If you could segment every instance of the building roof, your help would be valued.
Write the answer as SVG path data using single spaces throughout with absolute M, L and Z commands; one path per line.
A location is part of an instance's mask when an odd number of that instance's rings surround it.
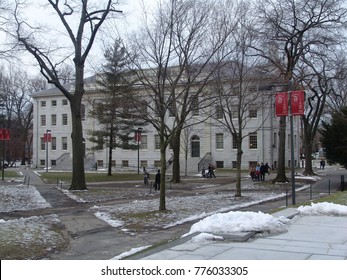
M 35 99 L 36 98 L 51 96 L 62 96 L 63 94 L 57 87 L 53 85 L 49 85 L 49 88 L 36 92 L 31 94 L 31 97 Z M 88 84 L 94 84 L 96 81 L 96 75 L 94 75 L 84 79 L 84 83 L 87 85 Z M 74 83 L 72 82 L 73 83 L 68 83 L 63 85 L 63 86 L 66 90 L 71 91 L 74 89 Z

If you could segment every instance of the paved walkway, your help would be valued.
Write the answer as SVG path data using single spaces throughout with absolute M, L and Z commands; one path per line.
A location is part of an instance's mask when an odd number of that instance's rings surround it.
M 89 204 L 79 204 L 67 197 L 53 186 L 49 186 L 42 182 L 40 178 L 29 170 L 23 169 L 24 175 L 30 175 L 30 184 L 36 186 L 44 198 L 52 205 L 52 209 L 47 210 L 58 214 L 71 238 L 69 246 L 66 250 L 49 256 L 50 259 L 62 259 L 66 260 L 73 259 L 83 259 L 96 260 L 109 259 L 119 254 L 140 246 L 163 243 L 163 240 L 173 239 L 177 241 L 167 243 L 163 246 L 157 246 L 154 250 L 143 252 L 131 258 L 158 259 L 164 260 L 173 259 L 320 259 L 347 259 L 347 217 L 306 217 L 296 216 L 287 233 L 259 238 L 252 238 L 245 242 L 234 242 L 229 239 L 223 242 L 193 243 L 188 239 L 176 239 L 178 237 L 188 232 L 191 224 L 186 224 L 167 230 L 161 230 L 144 234 L 138 234 L 134 236 L 125 235 L 121 230 L 111 227 L 88 212 Z M 266 213 L 271 209 L 283 206 L 283 200 L 264 203 L 241 209 L 247 211 L 261 211 Z M 323 188 L 326 194 L 326 179 L 314 184 L 315 189 Z M 336 181 L 332 181 L 332 188 L 336 190 Z M 332 180 L 339 177 L 330 174 Z M 287 211 L 286 215 L 294 214 Z M 298 198 L 302 194 L 298 192 Z
M 234 241 L 214 241 L 203 243 L 195 243 L 190 240 L 186 240 L 183 243 L 174 245 L 168 248 L 159 248 L 132 257 L 131 259 L 158 260 L 246 260 L 347 260 L 347 217 L 325 216 L 306 216 L 296 215 L 298 213 L 293 209 L 288 209 L 274 214 L 277 216 L 291 216 L 295 215 L 290 225 L 287 232 L 275 235 L 251 238 L 244 242 Z

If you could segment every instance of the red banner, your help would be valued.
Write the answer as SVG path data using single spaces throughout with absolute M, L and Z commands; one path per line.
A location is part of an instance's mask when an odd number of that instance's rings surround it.
M 275 98 L 276 116 L 288 116 L 288 92 L 277 92 Z
M 293 116 L 298 115 L 304 115 L 304 102 L 305 96 L 304 91 L 292 91 L 291 94 L 291 112 Z
M 134 138 L 136 142 L 141 142 L 141 132 L 135 132 L 135 137 Z
M 0 140 L 10 140 L 10 130 L 8 129 L 0 129 Z
M 47 142 L 51 142 L 51 134 L 49 133 L 44 133 L 44 142 L 46 143 Z

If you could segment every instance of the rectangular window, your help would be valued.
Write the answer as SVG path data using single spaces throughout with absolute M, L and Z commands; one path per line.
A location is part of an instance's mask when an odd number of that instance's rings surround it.
M 169 103 L 168 104 L 169 117 L 175 117 L 176 113 L 176 109 L 175 105 L 176 105 L 174 101 L 168 100 Z
M 146 160 L 141 160 L 140 165 L 143 169 L 143 167 L 147 168 L 148 166 L 148 164 Z
M 51 166 L 56 166 L 56 160 L 51 160 Z
M 85 119 L 85 111 L 86 113 L 85 105 L 83 104 L 81 104 L 81 120 L 84 121 Z
M 45 160 L 40 159 L 42 160 L 40 160 L 40 165 L 43 166 L 45 166 Z
M 40 139 L 40 143 L 41 149 L 43 152 L 46 148 L 46 143 L 44 142 L 44 138 L 42 137 Z
M 232 107 L 231 105 L 231 110 L 232 118 L 236 119 L 236 117 L 237 119 L 239 114 L 238 110 L 238 106 L 233 105 Z
M 46 126 L 46 115 L 41 115 L 40 118 L 41 122 L 40 120 L 41 126 Z
M 62 114 L 62 125 L 67 125 L 68 123 L 68 118 L 67 114 Z
M 97 160 L 97 166 L 99 167 L 103 167 L 104 165 L 104 164 L 103 160 Z
M 56 141 L 56 137 L 52 137 L 51 142 L 51 147 L 52 151 L 55 151 L 57 147 L 56 144 L 57 144 Z
M 129 141 L 128 139 L 123 139 L 123 144 L 122 149 L 127 150 L 131 149 L 130 148 Z
M 236 137 L 232 136 L 232 147 L 233 149 L 237 149 L 237 146 Z
M 142 149 L 146 149 L 148 148 L 147 135 L 141 135 L 141 139 L 140 148 Z
M 237 161 L 232 161 L 232 168 L 235 169 L 237 168 Z
M 224 168 L 224 161 L 216 161 L 216 168 Z
M 112 160 L 111 162 L 111 166 L 114 167 L 116 166 L 116 160 Z
M 62 137 L 62 150 L 67 150 L 68 149 L 67 138 L 68 137 Z
M 249 149 L 257 149 L 257 133 L 251 133 L 249 136 Z
M 51 117 L 51 124 L 52 126 L 56 126 L 57 124 L 57 118 L 56 114 L 52 114 Z
M 51 100 L 51 105 L 52 107 L 56 107 L 57 105 L 57 100 Z
M 257 118 L 257 108 L 255 106 L 251 106 L 249 109 L 249 117 L 252 118 Z
M 63 99 L 62 102 L 63 107 L 64 106 L 68 104 L 68 100 L 67 99 Z
M 41 107 L 46 107 L 46 101 L 41 101 L 40 105 L 41 103 Z
M 274 136 L 273 141 L 273 148 L 277 148 L 277 133 L 274 133 L 274 134 L 273 138 Z
M 224 148 L 223 137 L 223 133 L 217 133 L 216 136 L 216 149 L 222 149 Z
M 221 105 L 217 105 L 215 109 L 216 111 L 216 118 L 219 119 L 223 119 L 223 114 L 224 116 L 223 111 L 223 109 Z
M 154 163 L 154 167 L 159 168 L 161 167 L 161 163 L 160 160 L 155 160 Z
M 155 136 L 155 150 L 159 150 L 160 148 L 160 139 L 159 135 L 155 135 L 154 138 Z
M 291 148 L 291 136 L 292 135 L 288 134 L 288 150 L 292 149 Z
M 297 135 L 294 135 L 294 150 L 298 149 L 297 148 Z
M 129 161 L 127 160 L 122 160 L 122 167 L 129 167 Z
M 199 114 L 199 102 L 198 97 L 194 97 L 192 100 L 191 105 L 191 109 L 193 117 L 194 116 L 198 116 Z

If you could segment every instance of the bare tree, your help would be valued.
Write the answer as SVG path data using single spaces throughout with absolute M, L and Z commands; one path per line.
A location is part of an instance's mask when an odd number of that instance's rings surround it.
M 81 104 L 82 98 L 85 92 L 84 83 L 85 63 L 94 43 L 97 33 L 110 14 L 119 13 L 113 6 L 119 2 L 110 0 L 99 2 L 99 8 L 91 0 L 69 1 L 48 0 L 49 5 L 58 17 L 72 46 L 71 57 L 73 62 L 75 75 L 74 92 L 69 92 L 63 85 L 59 75 L 58 66 L 69 58 L 66 56 L 59 60 L 59 53 L 55 54 L 53 46 L 42 46 L 38 40 L 40 27 L 33 27 L 27 22 L 21 19 L 21 10 L 24 9 L 23 3 L 18 0 L 13 13 L 16 25 L 16 31 L 13 35 L 20 44 L 28 52 L 35 58 L 40 68 L 41 74 L 46 78 L 48 83 L 54 84 L 66 97 L 70 103 L 72 122 L 72 131 L 71 135 L 72 139 L 73 155 L 72 180 L 70 189 L 75 190 L 81 190 L 86 189 L 85 175 L 84 170 L 84 154 L 82 142 L 83 142 L 81 115 Z M 77 28 L 75 34 L 73 31 L 75 17 L 79 18 L 79 22 L 77 22 Z M 56 51 L 60 50 L 57 47 Z
M 346 10 L 343 0 L 300 0 L 296 1 L 266 0 L 261 0 L 258 5 L 258 11 L 262 24 L 262 35 L 264 39 L 264 43 L 258 48 L 259 54 L 268 60 L 278 75 L 288 86 L 287 90 L 294 90 L 297 84 L 294 78 L 294 73 L 297 69 L 297 63 L 302 57 L 311 52 L 313 46 L 317 46 L 322 45 L 326 46 L 333 45 L 342 37 L 345 22 Z M 285 172 L 285 145 L 286 117 L 282 116 L 280 120 L 278 164 L 277 175 L 273 182 L 284 182 L 288 181 Z
M 214 75 L 214 91 L 218 93 L 218 97 L 216 103 L 215 114 L 212 115 L 218 125 L 222 127 L 232 135 L 233 145 L 237 150 L 237 158 L 236 163 L 237 175 L 235 196 L 241 196 L 241 170 L 242 156 L 243 152 L 242 147 L 243 139 L 257 132 L 261 127 L 267 118 L 266 109 L 270 100 L 263 92 L 259 90 L 260 85 L 266 84 L 266 77 L 264 72 L 260 71 L 260 57 L 255 55 L 254 50 L 252 46 L 256 44 L 258 37 L 256 27 L 256 17 L 254 17 L 253 8 L 250 2 L 246 1 L 240 1 L 233 12 L 236 23 L 235 28 L 227 43 L 223 48 L 223 52 L 228 54 L 224 60 L 226 60 Z M 259 114 L 263 115 L 261 121 L 254 125 L 254 120 Z M 252 130 L 244 130 L 247 126 L 249 127 L 252 121 Z
M 231 27 L 226 23 L 228 16 L 216 10 L 217 6 L 198 0 L 171 0 L 162 2 L 152 19 L 148 18 L 136 37 L 132 38 L 134 52 L 137 59 L 134 63 L 141 83 L 146 89 L 145 103 L 137 105 L 141 109 L 147 105 L 148 113 L 144 117 L 148 123 L 152 125 L 158 133 L 160 140 L 161 177 L 160 200 L 159 210 L 166 210 L 165 195 L 165 179 L 167 166 L 166 157 L 167 146 L 171 145 L 174 153 L 173 166 L 174 181 L 180 181 L 180 171 L 179 158 L 181 133 L 189 120 L 195 120 L 195 123 L 203 121 L 207 116 L 197 116 L 200 108 L 211 105 L 212 100 L 204 91 L 213 72 L 217 65 L 212 63 L 217 50 L 222 46 L 231 31 Z
M 31 80 L 28 76 L 27 73 L 17 69 L 9 68 L 5 75 L 2 75 L 0 81 L 1 97 L 6 113 L 3 125 L 12 130 L 12 133 L 10 145 L 6 145 L 9 152 L 7 159 L 15 161 L 16 159 L 21 158 L 22 160 L 22 164 L 25 164 L 25 160 L 30 157 L 30 140 L 31 142 L 30 132 L 32 128 L 33 110 L 33 105 L 29 95 L 32 89 L 31 86 Z
M 300 77 L 297 77 L 307 90 L 306 91 L 306 103 L 305 114 L 302 118 L 303 128 L 303 140 L 305 155 L 305 166 L 304 175 L 310 175 L 314 174 L 312 166 L 312 156 L 314 142 L 324 114 L 327 110 L 327 100 L 335 91 L 334 86 L 340 82 L 341 78 L 343 79 L 345 75 L 344 73 L 346 68 L 344 63 L 345 59 L 341 52 L 333 53 L 334 49 L 331 45 L 329 49 L 325 48 L 321 49 L 316 49 L 314 53 L 309 54 L 304 57 L 300 66 Z

